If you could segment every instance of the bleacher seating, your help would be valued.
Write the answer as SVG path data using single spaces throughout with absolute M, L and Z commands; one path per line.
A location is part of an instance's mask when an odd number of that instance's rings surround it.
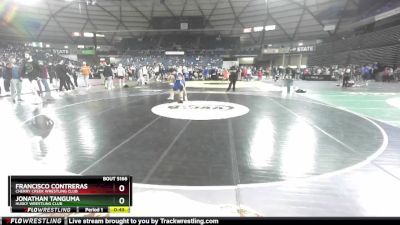
M 197 43 L 197 37 L 192 35 L 165 35 L 167 36 L 163 36 L 160 42 L 160 47 L 163 49 L 171 50 L 188 49 L 196 49 L 198 48 Z
M 324 43 L 317 46 L 315 54 L 311 55 L 309 59 L 309 65 L 313 66 L 316 65 L 335 65 L 356 64 L 360 65 L 373 62 L 379 62 L 386 65 L 399 65 L 399 54 L 400 46 L 399 42 L 400 38 L 400 25 L 397 26 L 365 34 L 332 42 Z
M 130 51 L 124 55 L 121 62 L 125 65 L 133 65 L 137 66 L 150 65 L 161 63 L 165 66 L 187 66 L 210 67 L 222 67 L 223 61 L 221 55 L 215 54 L 211 54 L 204 52 L 201 54 L 195 54 L 189 53 L 183 56 L 167 56 L 162 53 L 164 52 L 150 51 Z
M 11 43 L 6 44 L 2 43 L 1 45 L 0 43 L 0 62 L 4 62 L 3 63 L 7 62 L 12 58 L 17 59 L 15 60 L 19 61 L 24 59 L 24 55 L 26 52 L 30 54 L 34 59 L 38 61 L 42 61 L 45 63 L 56 63 L 58 62 L 62 59 L 66 59 L 59 55 L 55 54 L 51 52 L 51 49 L 35 48 L 34 47 L 24 46 L 20 44 L 9 44 Z M 72 63 L 77 63 L 72 60 L 66 60 Z

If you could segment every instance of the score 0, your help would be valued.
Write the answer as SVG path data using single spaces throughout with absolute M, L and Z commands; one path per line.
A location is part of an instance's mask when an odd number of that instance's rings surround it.
M 125 191 L 125 185 L 122 184 L 118 186 L 118 191 L 122 193 Z M 124 197 L 120 197 L 118 201 L 120 205 L 124 205 L 125 203 L 125 199 Z
M 119 184 L 118 190 L 123 193 L 125 190 L 125 185 L 121 184 L 120 186 Z

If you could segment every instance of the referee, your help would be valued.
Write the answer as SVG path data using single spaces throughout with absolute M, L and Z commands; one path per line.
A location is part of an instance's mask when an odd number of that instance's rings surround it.
M 230 74 L 229 77 L 230 82 L 228 87 L 226 91 L 229 92 L 232 86 L 233 84 L 233 86 L 232 90 L 235 91 L 235 88 L 236 82 L 238 78 L 238 72 L 239 72 L 237 67 L 236 66 L 232 66 L 229 71 Z

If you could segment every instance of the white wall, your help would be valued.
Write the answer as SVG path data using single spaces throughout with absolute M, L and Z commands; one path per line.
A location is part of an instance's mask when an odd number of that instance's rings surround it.
M 223 61 L 222 69 L 223 68 L 228 69 L 232 67 L 232 66 L 239 65 L 239 60 L 235 60 L 237 61 Z
M 277 55 L 273 55 L 268 57 L 272 62 L 272 65 L 277 66 L 294 66 L 307 65 L 308 63 L 308 59 L 309 55 L 307 54 L 294 54 L 289 57 L 288 53 L 283 55 L 281 54 Z
M 61 57 L 69 59 L 69 60 L 78 61 L 78 57 L 75 53 L 75 55 L 73 54 L 69 54 L 71 55 L 60 55 Z
M 243 58 L 239 58 L 239 63 L 242 64 L 246 65 L 250 65 L 254 64 L 254 57 L 241 57 Z

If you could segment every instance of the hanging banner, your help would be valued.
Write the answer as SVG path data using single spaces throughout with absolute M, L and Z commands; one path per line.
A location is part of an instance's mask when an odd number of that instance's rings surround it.
M 298 46 L 300 47 L 295 47 L 290 49 L 290 53 L 301 53 L 314 52 L 315 50 L 315 46 Z
M 67 55 L 70 54 L 69 50 L 67 49 L 53 49 L 53 54 L 63 55 Z
M 263 54 L 284 54 L 289 53 L 290 49 L 288 48 L 265 48 L 267 49 L 263 49 Z

